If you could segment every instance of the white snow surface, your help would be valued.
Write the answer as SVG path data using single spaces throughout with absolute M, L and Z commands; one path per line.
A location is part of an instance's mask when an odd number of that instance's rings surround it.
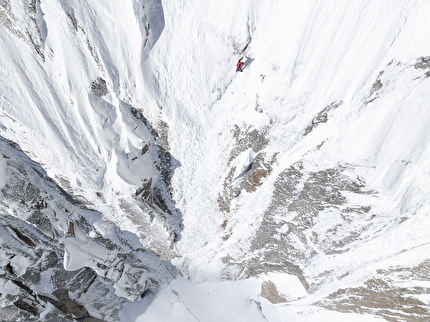
M 363 0 L 359 1 L 287 0 L 258 1 L 250 0 L 162 0 L 63 1 L 45 0 L 37 3 L 42 14 L 37 15 L 43 47 L 43 57 L 34 50 L 25 29 L 31 23 L 19 3 L 11 0 L 11 12 L 17 22 L 8 28 L 1 26 L 0 135 L 15 142 L 63 188 L 98 211 L 121 229 L 138 235 L 145 246 L 158 244 L 156 251 L 177 266 L 182 276 L 122 310 L 121 321 L 378 321 L 384 319 L 371 315 L 330 311 L 313 305 L 338 289 L 360 286 L 378 270 L 417 265 L 429 259 L 430 237 L 428 233 L 430 204 L 430 77 L 425 76 L 425 70 L 414 67 L 417 58 L 430 56 L 430 2 L 426 0 Z M 341 254 L 317 253 L 301 268 L 308 283 L 327 279 L 310 292 L 293 276 L 275 272 L 247 278 L 225 264 L 225 257 L 245 258 L 264 212 L 270 204 L 274 184 L 278 174 L 299 161 L 309 171 L 349 165 L 351 178 L 360 176 L 377 195 L 345 195 L 350 202 L 372 206 L 381 218 L 380 226 Z M 181 238 L 171 249 L 168 230 L 179 224 L 153 219 L 140 208 L 123 207 L 136 203 L 132 196 L 144 180 L 160 176 L 151 154 L 141 154 L 142 148 L 156 142 L 143 121 L 133 117 L 130 107 L 138 109 L 157 131 L 162 122 L 168 123 L 168 151 L 180 164 L 175 170 L 171 184 L 175 205 L 182 216 Z M 257 152 L 249 148 L 230 161 L 235 126 L 266 131 L 269 142 L 264 149 L 266 155 L 275 158 L 272 172 L 253 193 L 243 192 L 235 199 L 230 214 L 221 213 L 217 202 L 226 174 L 235 166 L 234 179 L 239 179 L 254 161 Z M 65 239 L 65 269 L 72 270 L 85 266 L 92 267 L 92 258 L 104 258 L 108 253 L 83 238 Z M 262 282 L 268 279 L 275 283 L 289 304 L 273 304 L 260 295 Z M 307 136 L 303 134 L 315 115 L 334 102 L 338 107 L 328 111 L 327 122 L 318 124 Z M 323 233 L 332 226 L 337 216 L 326 210 L 318 219 L 318 227 Z M 105 80 L 108 92 L 100 97 L 90 93 L 91 83 L 99 77 Z M 235 64 L 247 42 L 244 72 L 235 73 Z M 28 262 L 17 256 L 11 264 L 22 275 Z M 0 153 L 0 190 L 5 186 L 4 161 Z M 226 241 L 222 226 L 226 219 L 232 232 Z M 372 93 L 372 86 L 378 78 L 384 85 Z M 142 225 L 155 232 L 152 236 L 142 232 Z M 428 294 L 414 295 L 428 302 Z M 94 227 L 102 235 L 104 227 Z
M 235 167 L 235 171 L 233 177 L 233 181 L 237 180 L 238 179 L 243 176 L 246 171 L 247 171 L 254 161 L 255 157 L 255 153 L 252 149 L 248 149 L 240 154 L 232 163 L 232 167 Z
M 309 322 L 316 321 L 327 322 L 336 321 L 369 322 L 381 321 L 381 319 L 371 316 L 364 316 L 357 314 L 335 312 L 315 307 L 297 306 L 275 306 L 266 299 L 258 295 L 260 285 L 264 278 L 257 279 L 251 279 L 234 282 L 210 282 L 194 283 L 178 280 L 174 281 L 170 285 L 159 290 L 155 293 L 148 294 L 141 302 L 132 304 L 120 313 L 121 321 L 134 321 L 138 322 L 151 321 L 167 322 L 172 321 L 190 322 L 201 321 L 214 322 L 219 321 L 258 322 L 277 321 Z
M 66 238 L 63 242 L 65 246 L 64 265 L 65 270 L 75 270 L 79 269 L 83 267 L 97 267 L 93 261 L 94 258 L 105 260 L 107 257 L 107 253 L 106 249 L 100 246 L 96 243 L 89 241 L 82 241 L 78 239 L 74 238 Z

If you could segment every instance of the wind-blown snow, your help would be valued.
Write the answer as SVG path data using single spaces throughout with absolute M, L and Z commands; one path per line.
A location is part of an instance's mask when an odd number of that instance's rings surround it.
M 17 143 L 33 160 L 41 164 L 51 178 L 77 200 L 100 213 L 121 230 L 138 236 L 141 243 L 178 268 L 181 276 L 122 311 L 121 321 L 241 321 L 284 321 L 287 315 L 291 321 L 376 321 L 387 317 L 382 299 L 370 292 L 388 292 L 399 304 L 391 308 L 393 317 L 407 319 L 407 307 L 392 290 L 402 290 L 404 299 L 419 299 L 421 319 L 430 316 L 427 308 L 429 288 L 416 272 L 429 261 L 430 237 L 425 229 L 430 223 L 430 146 L 429 79 L 430 71 L 430 4 L 427 0 L 299 1 L 208 0 L 196 1 L 65 1 L 36 1 L 34 20 L 24 5 L 13 1 L 1 7 L 0 58 L 0 136 Z M 89 267 L 114 255 L 91 240 L 99 235 L 112 238 L 108 227 L 98 222 L 91 233 L 63 238 L 65 270 Z M 0 190 L 6 189 L 6 162 L 0 152 Z M 21 276 L 29 263 L 17 256 L 10 264 Z M 405 285 L 401 281 L 410 272 L 417 284 Z M 235 72 L 238 58 L 244 57 L 244 72 Z M 148 205 L 150 191 L 158 191 L 160 198 Z M 67 221 L 62 221 L 61 230 L 67 233 Z M 127 299 L 126 286 L 120 292 Z

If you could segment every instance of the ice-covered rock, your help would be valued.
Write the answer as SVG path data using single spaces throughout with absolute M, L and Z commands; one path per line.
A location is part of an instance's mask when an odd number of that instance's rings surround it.
M 91 317 L 110 320 L 116 315 L 124 300 L 135 301 L 147 289 L 153 289 L 169 281 L 175 276 L 176 272 L 170 263 L 162 261 L 154 252 L 143 248 L 137 236 L 120 231 L 117 227 L 103 219 L 101 214 L 88 208 L 75 200 L 51 180 L 41 166 L 33 161 L 15 144 L 1 137 L 0 142 L 0 152 L 2 156 L 2 170 L 4 184 L 1 189 L 4 199 L 0 202 L 1 242 L 0 262 L 2 269 L 1 277 L 5 291 L 0 302 L 1 307 L 8 310 L 10 316 L 17 316 L 16 320 L 44 318 L 50 322 L 49 314 L 66 319 Z M 100 306 L 106 309 L 102 312 L 95 308 Z M 106 294 L 103 298 L 94 294 Z M 97 233 L 93 228 L 98 226 Z

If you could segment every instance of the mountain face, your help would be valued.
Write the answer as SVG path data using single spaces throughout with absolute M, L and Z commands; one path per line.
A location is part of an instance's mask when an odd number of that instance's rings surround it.
M 342 1 L 202 1 L 120 0 L 104 1 L 0 0 L 0 321 L 230 321 L 302 321 L 427 321 L 430 317 L 429 197 L 430 135 L 430 46 L 428 42 L 430 4 L 423 0 L 387 1 L 367 0 L 353 3 Z M 236 72 L 236 62 L 243 57 L 243 72 Z

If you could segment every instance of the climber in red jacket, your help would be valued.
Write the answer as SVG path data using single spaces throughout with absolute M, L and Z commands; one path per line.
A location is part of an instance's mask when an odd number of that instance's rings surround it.
M 240 58 L 237 64 L 237 68 L 236 72 L 240 71 L 241 72 L 242 72 L 242 68 L 244 64 L 242 61 L 243 57 L 241 58 Z

